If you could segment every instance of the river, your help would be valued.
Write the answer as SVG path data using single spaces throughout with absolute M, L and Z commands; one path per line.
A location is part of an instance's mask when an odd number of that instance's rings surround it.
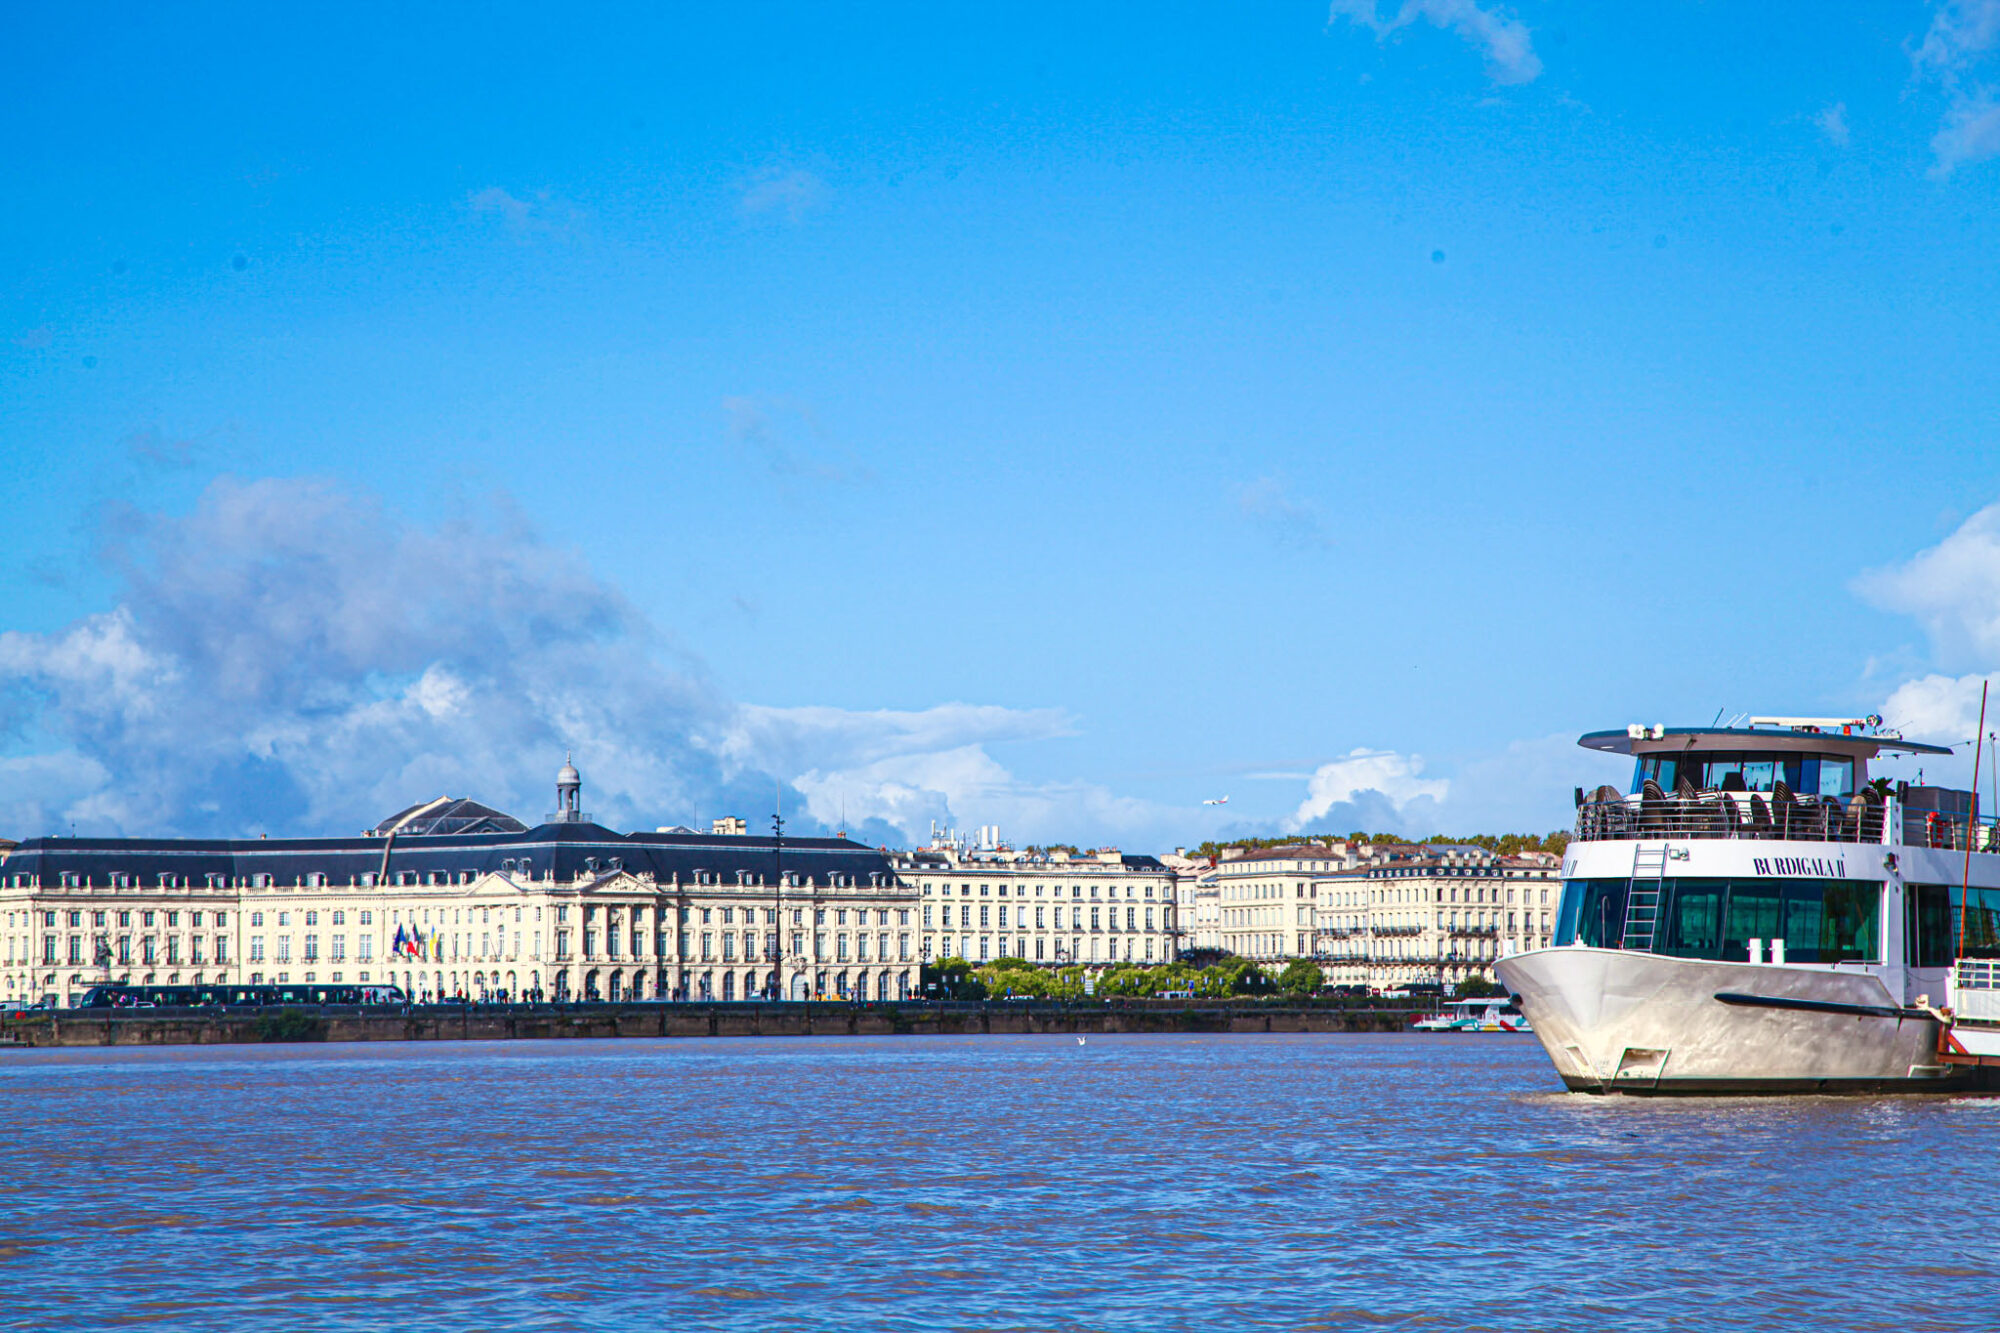
M 15 1329 L 1002 1329 L 1987 1329 L 2000 1323 L 2000 1242 L 1989 1222 L 2000 1101 L 1958 1098 L 1636 1101 L 1566 1095 L 1534 1042 L 1513 1036 L 1100 1036 L 527 1042 L 0 1051 L 0 1328 Z

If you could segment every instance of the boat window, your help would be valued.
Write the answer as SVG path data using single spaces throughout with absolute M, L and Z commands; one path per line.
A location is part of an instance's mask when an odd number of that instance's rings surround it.
M 1964 944 L 1959 956 L 1974 958 L 2000 958 L 2000 889 L 1973 887 L 1963 910 Z M 1948 929 L 1956 936 L 1960 925 L 1962 892 L 1960 886 L 1954 885 L 1948 889 L 1949 915 Z
M 1691 958 L 1721 958 L 1719 922 L 1723 891 L 1718 881 L 1676 881 L 1666 899 L 1655 944 L 1655 952 L 1672 956 Z
M 1749 959 L 1748 940 L 1755 939 L 1766 943 L 1782 936 L 1782 883 L 1775 881 L 1738 882 L 1730 889 L 1722 937 L 1722 957 L 1732 959 Z
M 1922 968 L 1943 968 L 1952 965 L 1957 917 L 1954 903 L 1957 893 L 1943 885 L 1906 885 L 1906 954 L 1909 965 Z
M 1685 878 L 1669 880 L 1654 951 L 1676 957 L 1730 961 L 1748 961 L 1748 939 L 1784 939 L 1788 962 L 1813 963 L 1879 959 L 1878 881 L 1814 880 L 1729 880 Z
M 1556 941 L 1558 945 L 1583 944 L 1590 947 L 1619 947 L 1622 940 L 1628 880 L 1604 878 L 1565 880 L 1559 914 Z
M 1770 793 L 1781 780 L 1794 794 L 1846 797 L 1852 793 L 1854 765 L 1851 757 L 1795 753 L 1698 751 L 1638 756 L 1631 789 L 1636 794 L 1650 777 L 1664 790 L 1671 792 L 1683 777 L 1697 790 L 1723 790 L 1732 776 L 1742 783 L 1742 790 Z

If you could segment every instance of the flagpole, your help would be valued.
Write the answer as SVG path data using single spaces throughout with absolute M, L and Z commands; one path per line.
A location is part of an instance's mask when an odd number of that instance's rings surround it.
M 1976 835 L 1978 814 L 1978 786 L 1979 770 L 1983 752 L 1989 681 L 1983 681 L 1978 731 L 1975 737 L 1975 762 L 1972 775 L 1971 800 L 1961 885 L 1961 912 L 1958 956 L 1964 959 L 1967 945 L 1966 931 L 1969 905 L 1969 872 L 1973 841 Z

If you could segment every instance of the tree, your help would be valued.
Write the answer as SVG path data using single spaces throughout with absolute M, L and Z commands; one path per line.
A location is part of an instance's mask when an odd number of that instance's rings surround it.
M 1457 982 L 1454 993 L 1460 998 L 1476 998 L 1500 995 L 1505 993 L 1504 988 L 1482 974 L 1474 973 Z
M 1306 996 L 1317 993 L 1324 981 L 1323 971 L 1316 963 L 1305 959 L 1293 959 L 1283 970 L 1277 979 L 1278 988 L 1289 995 Z
M 946 958 L 934 964 L 925 964 L 920 972 L 924 996 L 954 1000 L 981 1000 L 986 997 L 987 987 L 973 972 L 971 964 L 963 958 Z

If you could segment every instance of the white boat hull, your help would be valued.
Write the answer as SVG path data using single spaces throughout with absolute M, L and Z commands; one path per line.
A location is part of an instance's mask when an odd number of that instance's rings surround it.
M 1515 996 L 1569 1089 L 1594 1093 L 1670 1094 L 1925 1091 L 1959 1090 L 1983 1082 L 1994 1072 L 1943 1063 L 1938 1053 L 1939 1024 L 1922 1010 L 1906 1007 L 1871 973 L 1850 969 L 1691 960 L 1617 949 L 1561 947 L 1510 956 L 1497 963 L 1498 978 Z

